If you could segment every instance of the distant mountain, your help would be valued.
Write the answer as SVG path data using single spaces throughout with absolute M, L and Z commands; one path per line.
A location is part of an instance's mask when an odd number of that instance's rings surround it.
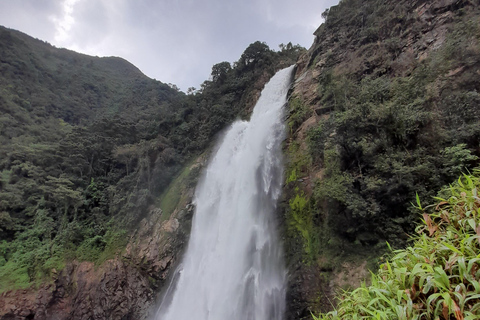
M 115 57 L 101 58 L 88 56 L 64 49 L 58 49 L 42 41 L 34 39 L 22 33 L 1 27 L 0 32 L 0 62 L 1 74 L 0 83 L 2 90 L 1 110 L 12 116 L 10 125 L 25 129 L 24 123 L 17 121 L 21 114 L 28 118 L 35 119 L 55 117 L 73 125 L 86 125 L 103 116 L 117 115 L 127 117 L 133 120 L 138 120 L 137 108 L 152 108 L 155 104 L 155 110 L 146 110 L 147 112 L 168 113 L 168 108 L 160 108 L 159 105 L 164 102 L 172 103 L 182 95 L 165 84 L 147 78 L 134 66 L 123 59 Z M 2 133 L 3 138 L 18 135 L 21 133 Z M 160 113 L 157 117 L 163 117 Z

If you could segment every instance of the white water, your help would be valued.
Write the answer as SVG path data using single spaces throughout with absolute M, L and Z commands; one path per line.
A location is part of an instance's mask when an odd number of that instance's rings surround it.
M 285 303 L 285 283 L 286 275 L 274 217 L 274 212 L 281 189 L 282 178 L 281 143 L 284 136 L 283 109 L 290 84 L 293 66 L 278 72 L 265 87 L 253 112 L 250 122 L 237 121 L 230 127 L 207 169 L 203 181 L 197 186 L 195 198 L 196 210 L 193 220 L 190 240 L 181 266 L 176 277 L 178 281 L 172 285 L 172 292 L 167 293 L 154 319 L 164 320 L 282 320 Z

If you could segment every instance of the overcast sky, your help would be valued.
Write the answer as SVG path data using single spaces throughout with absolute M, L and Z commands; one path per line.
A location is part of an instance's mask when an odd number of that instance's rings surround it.
M 235 62 L 248 45 L 258 40 L 264 41 L 273 49 L 278 50 L 278 44 L 291 42 L 309 48 L 313 41 L 313 32 L 322 22 L 321 14 L 326 8 L 337 4 L 339 0 L 77 0 L 0 0 L 0 25 L 16 29 L 57 46 L 96 56 L 119 56 L 128 60 L 148 76 L 166 83 L 174 83 L 185 92 L 189 86 L 199 88 L 200 84 L 209 77 L 212 65 L 224 61 Z

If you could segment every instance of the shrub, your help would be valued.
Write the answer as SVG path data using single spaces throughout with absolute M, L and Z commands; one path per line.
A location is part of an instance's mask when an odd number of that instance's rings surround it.
M 469 320 L 477 319 L 480 312 L 480 203 L 478 192 L 480 186 L 480 171 L 476 171 L 474 175 L 465 175 L 446 191 L 449 196 L 444 198 L 436 197 L 436 204 L 423 208 L 417 194 L 417 208 L 422 211 L 423 223 L 416 228 L 418 234 L 413 245 L 405 249 L 393 251 L 392 256 L 381 266 L 377 274 L 372 274 L 370 287 L 365 285 L 351 292 L 344 292 L 341 296 L 336 310 L 313 318 L 317 319 L 458 319 Z

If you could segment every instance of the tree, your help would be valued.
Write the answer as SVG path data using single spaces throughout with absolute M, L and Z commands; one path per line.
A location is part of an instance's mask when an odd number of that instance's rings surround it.
M 268 46 L 265 42 L 256 41 L 248 46 L 241 56 L 239 61 L 239 65 L 244 66 L 249 66 L 253 65 L 257 63 L 264 58 L 267 54 L 271 52 L 270 48 Z
M 211 71 L 212 81 L 214 82 L 218 82 L 222 83 L 226 78 L 228 73 L 232 70 L 231 64 L 226 61 L 215 64 L 212 68 L 212 73 Z
M 167 85 L 171 88 L 178 92 L 180 91 L 180 89 L 176 84 L 168 83 Z
M 197 91 L 198 90 L 194 87 L 189 87 L 187 90 L 187 94 L 190 95 L 195 94 Z

